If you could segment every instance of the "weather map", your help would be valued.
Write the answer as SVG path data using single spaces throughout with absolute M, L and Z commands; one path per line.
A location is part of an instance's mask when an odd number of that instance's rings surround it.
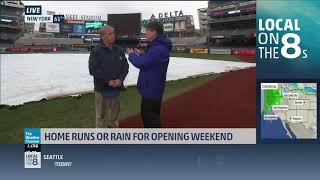
M 317 83 L 261 83 L 261 139 L 317 139 Z

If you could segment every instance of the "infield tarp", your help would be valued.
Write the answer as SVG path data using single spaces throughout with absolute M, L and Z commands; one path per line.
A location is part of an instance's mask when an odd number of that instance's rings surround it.
M 61 94 L 75 93 L 74 94 L 93 90 L 93 78 L 89 75 L 88 68 L 88 62 L 89 54 L 1 54 L 1 95 L 0 104 L 9 105 L 18 105 L 26 102 L 37 101 L 52 96 L 58 96 Z M 213 60 L 209 60 L 185 58 L 171 57 L 167 75 L 167 81 L 182 79 L 193 76 L 210 73 L 218 73 L 247 68 L 256 66 L 256 63 L 249 63 Z M 136 85 L 139 70 L 137 69 L 129 63 L 130 64 L 129 73 L 125 81 L 125 86 Z

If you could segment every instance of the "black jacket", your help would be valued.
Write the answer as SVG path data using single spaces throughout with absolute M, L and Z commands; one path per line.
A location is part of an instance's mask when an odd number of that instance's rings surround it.
M 94 78 L 94 90 L 100 92 L 109 89 L 113 89 L 113 87 L 109 86 L 108 83 L 111 80 L 120 79 L 123 83 L 128 73 L 129 65 L 123 51 L 120 47 L 116 45 L 112 45 L 112 50 L 107 47 L 102 43 L 100 43 L 91 51 L 89 59 L 89 72 Z

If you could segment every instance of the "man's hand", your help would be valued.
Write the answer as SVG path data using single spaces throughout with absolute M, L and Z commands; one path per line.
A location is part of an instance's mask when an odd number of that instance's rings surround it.
M 112 88 L 121 87 L 122 83 L 122 81 L 118 79 L 114 80 L 110 80 L 109 82 L 109 86 L 114 87 Z
M 142 50 L 140 50 L 136 48 L 134 50 L 137 54 L 141 55 L 140 54 L 145 52 Z
M 114 80 L 115 84 L 113 85 L 116 87 L 121 87 L 122 83 L 123 82 L 119 79 Z
M 110 80 L 108 83 L 109 86 L 114 87 L 115 85 L 115 80 Z
M 127 54 L 129 54 L 133 52 L 136 52 L 131 48 L 127 48 L 126 52 L 127 50 Z

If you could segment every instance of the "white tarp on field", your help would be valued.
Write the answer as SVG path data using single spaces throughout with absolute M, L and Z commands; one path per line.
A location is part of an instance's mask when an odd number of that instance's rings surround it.
M 32 101 L 38 101 L 44 98 L 61 94 L 67 94 L 73 92 L 80 92 L 93 90 L 93 79 L 88 72 L 88 60 L 89 54 L 1 54 L 1 95 L 0 104 L 11 105 L 17 105 Z M 228 61 L 194 59 L 171 57 L 166 80 L 173 80 L 182 79 L 191 76 L 208 73 L 217 73 L 246 68 L 255 67 L 255 63 L 232 62 Z M 129 73 L 125 81 L 125 85 L 136 85 L 139 70 L 130 64 Z

